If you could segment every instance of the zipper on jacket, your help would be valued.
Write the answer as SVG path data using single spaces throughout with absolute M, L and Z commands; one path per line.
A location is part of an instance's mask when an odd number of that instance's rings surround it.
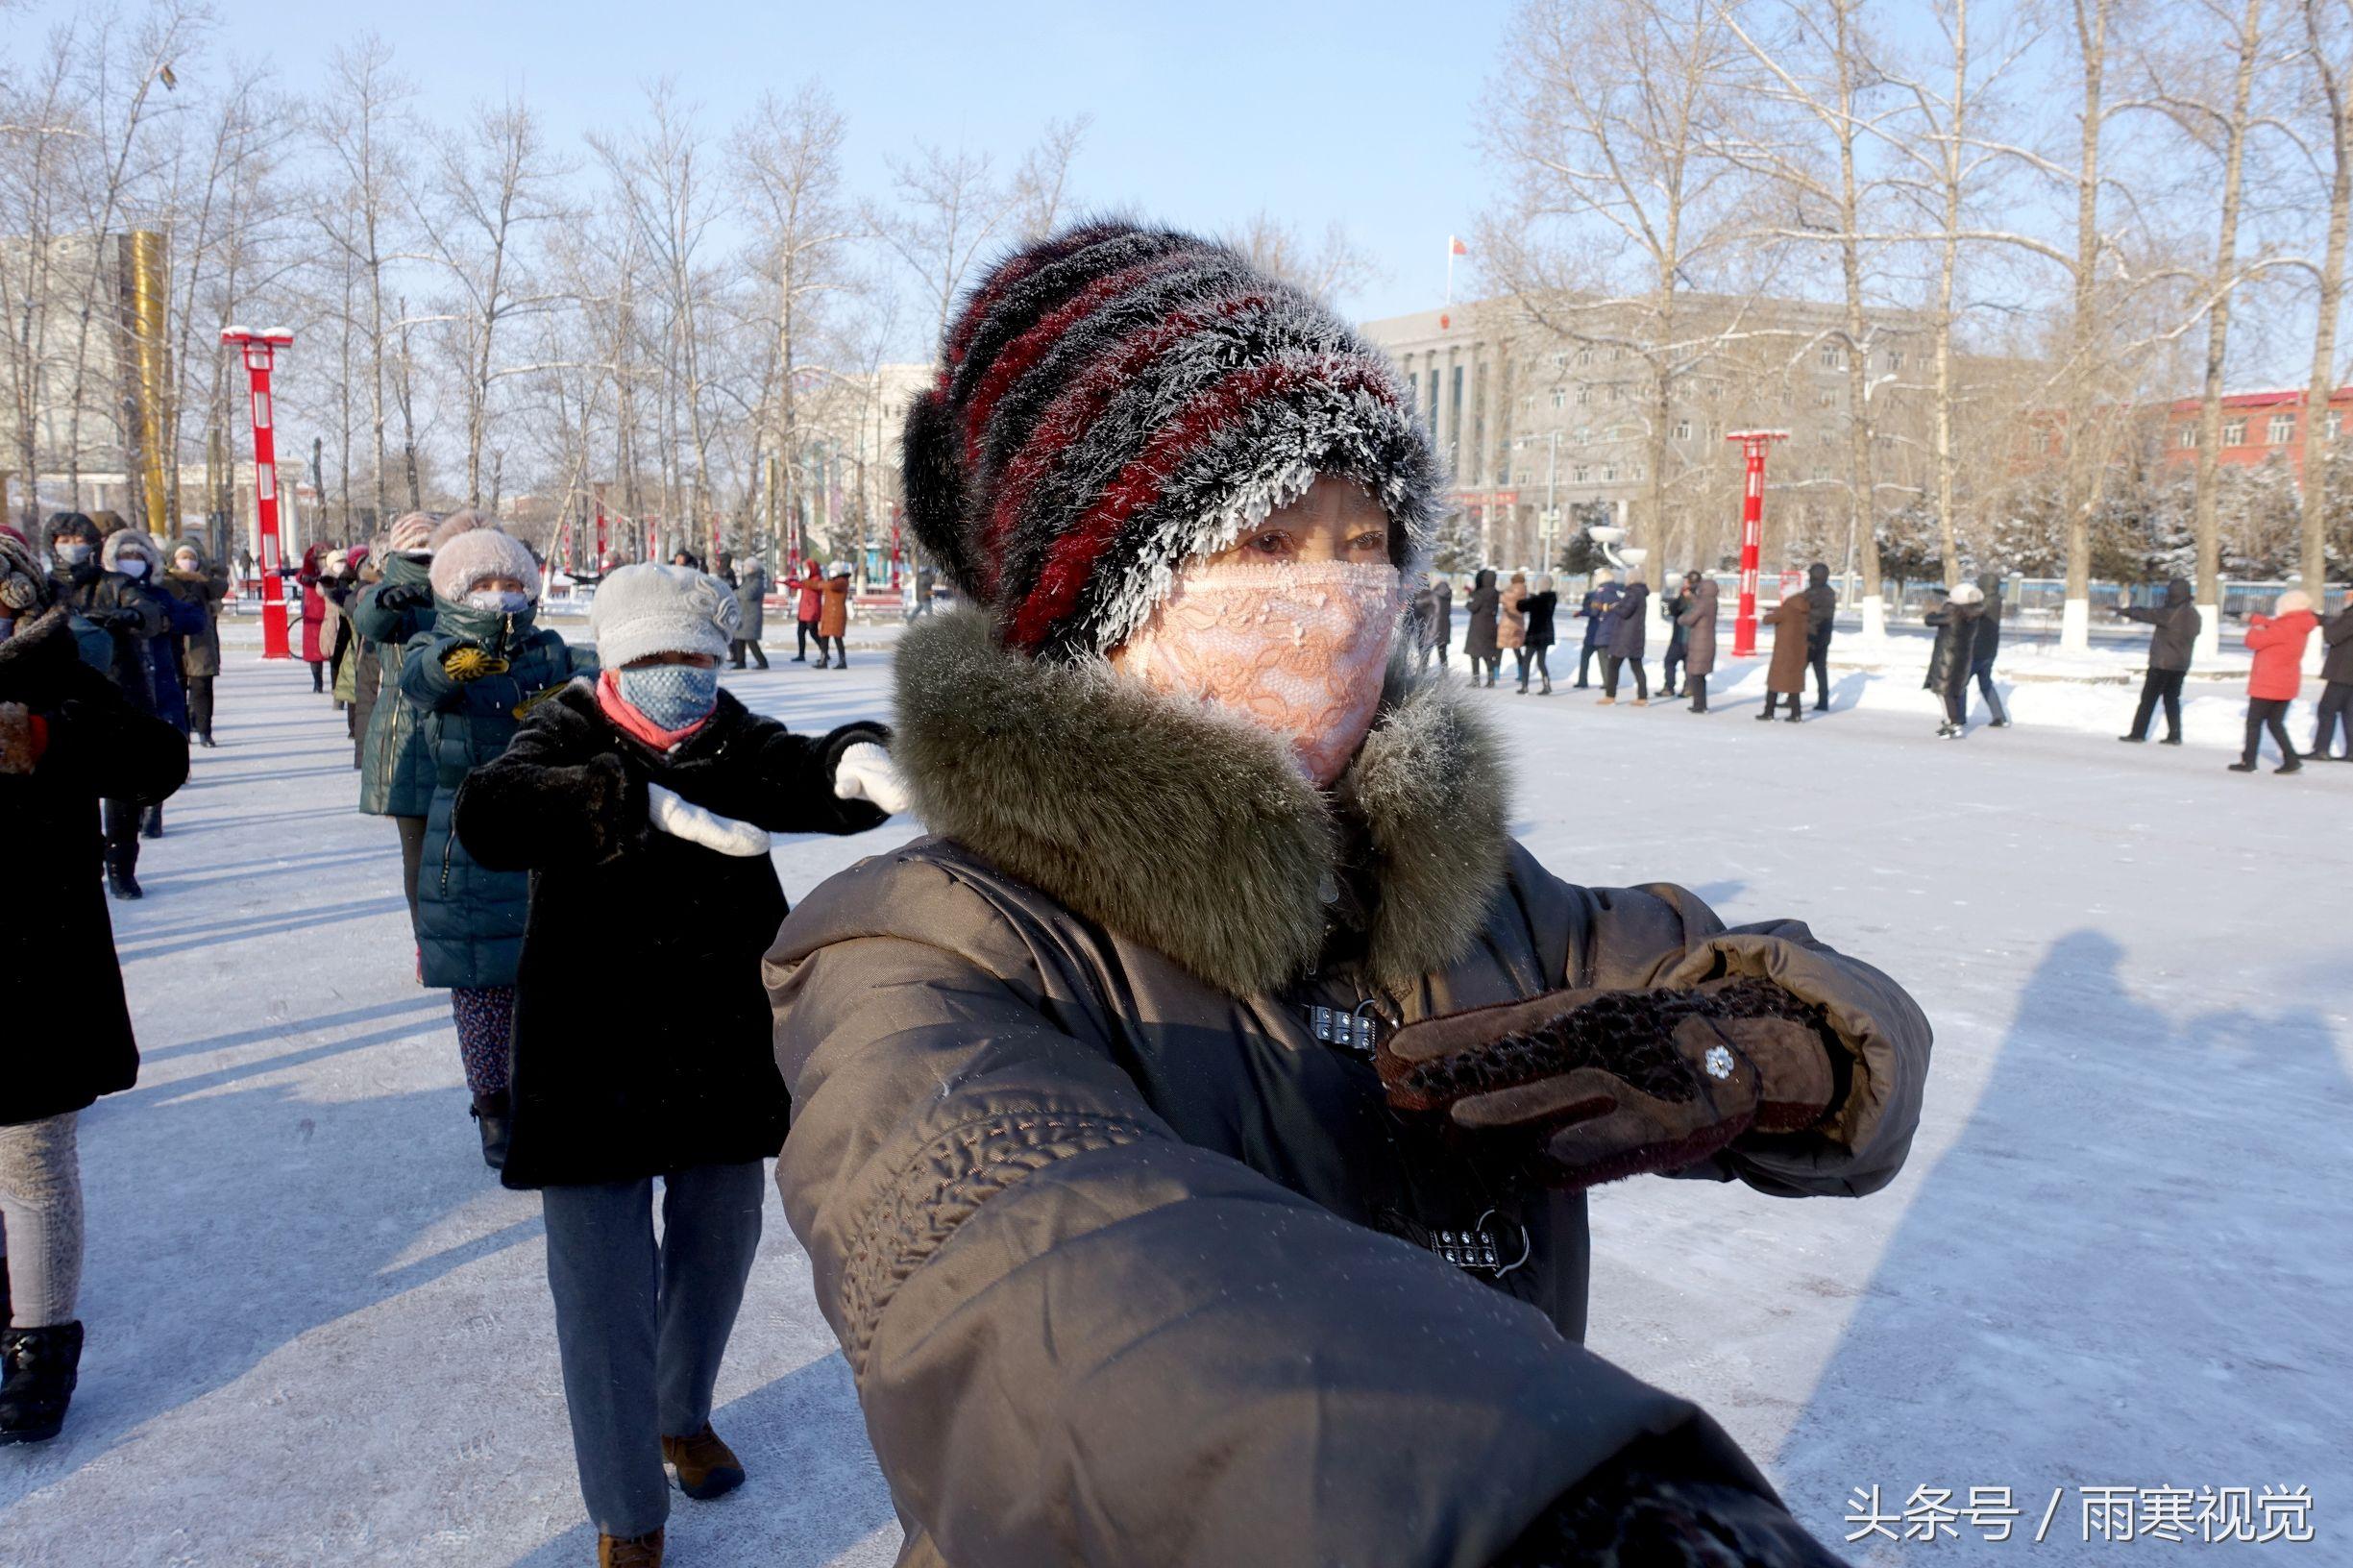
M 440 892 L 446 894 L 448 891 L 454 839 L 453 819 L 450 830 L 445 836 L 445 845 L 441 867 L 439 888 Z

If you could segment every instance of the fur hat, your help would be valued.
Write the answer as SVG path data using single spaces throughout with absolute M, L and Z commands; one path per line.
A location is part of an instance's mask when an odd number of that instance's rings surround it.
M 2279 617 L 2301 612 L 2310 612 L 2313 608 L 2311 597 L 2301 590 L 2292 589 L 2279 596 L 2275 603 L 2273 613 Z
M 908 517 L 923 551 L 994 619 L 1000 644 L 1036 656 L 1070 659 L 1114 649 L 1147 619 L 1186 561 L 1218 551 L 1325 474 L 1362 482 L 1389 514 L 1391 558 L 1403 567 L 1427 546 L 1440 483 L 1439 465 L 1389 361 L 1317 300 L 1257 270 L 1229 249 L 1186 233 L 1101 220 L 1067 230 L 1001 260 L 973 288 L 943 338 L 939 380 L 910 405 L 903 435 L 902 471 Z
M 1949 597 L 1951 601 L 1958 604 L 1973 605 L 1983 603 L 1984 592 L 1973 583 L 1964 582 L 1951 589 Z
M 326 553 L 322 563 L 324 571 L 331 575 L 339 574 L 347 563 L 347 552 L 342 550 L 331 550 Z
M 735 594 L 720 578 L 684 567 L 640 563 L 618 569 L 603 580 L 592 601 L 590 621 L 601 666 L 615 670 L 653 654 L 673 651 L 725 656 L 741 626 L 742 613 Z
M 494 520 L 487 515 L 471 509 L 462 509 L 443 517 L 432 528 L 429 540 L 430 550 L 438 551 L 453 539 L 462 533 L 495 527 Z
M 47 524 L 47 537 L 52 541 L 63 538 L 98 545 L 102 538 L 99 528 L 87 516 L 78 512 L 64 512 L 52 515 Z
M 146 534 L 137 529 L 123 527 L 106 535 L 100 557 L 103 570 L 119 573 L 121 559 L 127 554 L 139 556 L 145 560 L 151 576 L 161 571 L 163 562 L 157 546 Z
M 173 543 L 172 551 L 175 561 L 178 554 L 187 552 L 195 555 L 200 571 L 208 563 L 208 552 L 204 542 L 201 537 L 192 534 L 184 536 Z
M 540 575 L 531 554 L 522 542 L 493 527 L 475 526 L 443 543 L 437 534 L 435 555 L 429 576 L 433 594 L 450 602 L 459 601 L 481 581 L 509 576 L 522 583 L 527 596 L 536 600 L 540 591 Z M 449 521 L 478 515 L 461 512 Z
M 31 544 L 16 529 L 0 525 L 0 614 L 12 619 L 25 619 L 50 602 L 50 592 L 46 576 Z

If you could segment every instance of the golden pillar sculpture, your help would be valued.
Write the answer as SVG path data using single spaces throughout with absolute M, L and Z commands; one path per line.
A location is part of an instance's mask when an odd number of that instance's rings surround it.
M 155 231 L 135 231 L 121 236 L 121 259 L 129 348 L 129 442 L 135 453 L 144 526 L 152 536 L 168 538 L 177 531 L 177 466 L 166 439 L 169 388 L 168 349 L 168 260 L 166 236 Z

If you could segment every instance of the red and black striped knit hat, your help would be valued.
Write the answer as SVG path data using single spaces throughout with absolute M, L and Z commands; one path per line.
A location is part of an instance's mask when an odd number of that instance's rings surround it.
M 1424 429 L 1413 417 L 1390 362 L 1315 299 L 1255 269 L 1228 248 L 1183 233 L 1094 221 L 1013 254 L 980 281 L 944 334 L 938 381 L 910 406 L 903 438 L 905 508 L 919 540 L 961 590 L 993 612 L 1004 646 L 1034 656 L 1067 660 L 1115 649 L 1147 619 L 1185 562 L 1221 549 L 1324 474 L 1361 481 L 1389 515 L 1392 556 L 1401 567 L 1424 554 L 1442 479 Z

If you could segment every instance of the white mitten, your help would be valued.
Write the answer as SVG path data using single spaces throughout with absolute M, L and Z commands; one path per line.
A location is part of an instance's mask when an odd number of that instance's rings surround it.
M 840 799 L 865 799 L 893 816 L 907 811 L 913 803 L 905 784 L 884 747 L 870 742 L 860 742 L 846 747 L 835 768 L 835 794 Z
M 659 830 L 727 855 L 745 857 L 767 854 L 772 841 L 768 832 L 752 824 L 721 816 L 687 801 L 674 792 L 657 784 L 649 785 L 648 806 L 650 821 Z

